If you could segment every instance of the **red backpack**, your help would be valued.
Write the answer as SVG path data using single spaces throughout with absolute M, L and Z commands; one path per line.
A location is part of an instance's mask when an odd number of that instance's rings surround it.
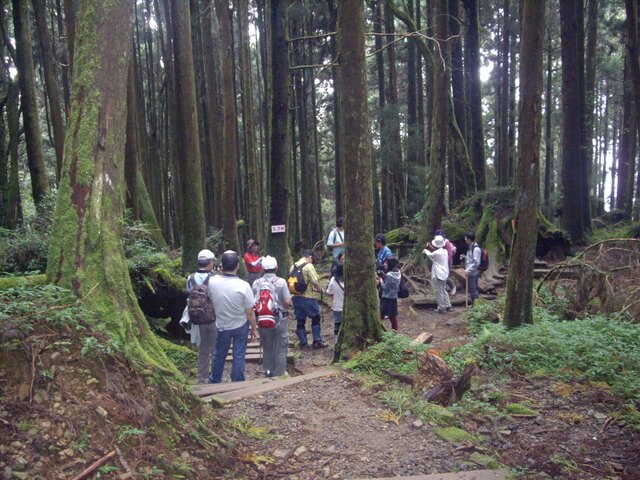
M 272 329 L 276 327 L 280 320 L 280 310 L 275 285 L 270 281 L 261 278 L 258 287 L 258 297 L 254 309 L 256 315 L 258 327 L 266 329 Z

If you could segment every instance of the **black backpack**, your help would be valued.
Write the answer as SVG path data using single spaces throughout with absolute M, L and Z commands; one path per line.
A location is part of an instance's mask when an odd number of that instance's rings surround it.
M 398 289 L 398 298 L 408 298 L 409 296 L 409 291 L 408 286 L 406 281 L 402 279 L 402 276 L 401 278 Z
M 208 275 L 202 284 L 194 285 L 187 297 L 187 305 L 190 322 L 196 325 L 203 325 L 215 322 L 215 314 L 212 302 L 208 295 L 208 282 L 211 275 Z M 189 279 L 190 284 L 194 284 L 195 280 L 193 274 L 192 274 Z
M 290 272 L 287 280 L 288 286 L 290 293 L 295 295 L 304 293 L 307 289 L 308 286 L 305 280 L 303 272 L 304 267 L 309 263 L 305 262 L 298 266 L 294 264 Z
M 481 252 L 481 260 L 479 265 L 478 268 L 479 271 L 483 272 L 487 270 L 489 266 L 489 258 L 487 250 L 482 248 L 481 248 L 476 242 L 475 247 L 479 248 Z

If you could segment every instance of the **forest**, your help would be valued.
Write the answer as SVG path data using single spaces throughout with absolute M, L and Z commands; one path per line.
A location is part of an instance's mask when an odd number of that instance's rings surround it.
M 475 470 L 493 478 L 639 478 L 640 441 L 640 57 L 638 0 L 13 0 L 0 2 L 0 428 L 0 470 L 5 478 L 385 478 Z M 263 343 L 247 353 L 248 398 L 229 399 L 192 384 L 198 355 L 179 323 L 187 302 L 186 276 L 198 269 L 199 251 L 245 253 L 253 243 L 277 261 L 277 274 L 285 279 L 293 263 L 312 250 L 321 288 L 317 297 L 326 350 L 306 351 L 295 341 L 296 322 L 290 313 L 286 378 L 269 394 L 260 369 Z M 411 294 L 397 301 L 400 328 L 389 329 L 380 308 L 374 238 L 381 233 L 400 263 L 401 282 Z M 444 317 L 432 279 L 436 269 L 425 252 L 440 229 L 456 249 L 448 275 L 455 286 Z M 325 290 L 334 273 L 328 236 L 344 221 L 344 317 L 333 339 L 332 302 Z M 473 302 L 465 255 L 473 255 L 470 231 L 488 257 Z M 332 426 L 304 426 L 298 402 L 311 402 L 310 415 Z M 305 382 L 301 393 L 287 388 L 288 382 Z M 243 261 L 238 276 L 249 278 Z

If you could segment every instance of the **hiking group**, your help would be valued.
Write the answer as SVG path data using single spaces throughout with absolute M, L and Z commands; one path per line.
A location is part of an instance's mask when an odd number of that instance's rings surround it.
M 262 371 L 268 378 L 286 375 L 289 339 L 288 308 L 293 307 L 296 324 L 295 331 L 301 350 L 326 348 L 322 335 L 320 307 L 315 294 L 323 292 L 315 266 L 316 252 L 306 249 L 290 269 L 287 280 L 277 276 L 278 266 L 277 260 L 269 255 L 260 256 L 260 243 L 252 239 L 247 242 L 247 249 L 243 258 L 248 272 L 248 282 L 237 276 L 241 259 L 237 252 L 229 250 L 220 255 L 220 273 L 214 274 L 216 256 L 208 248 L 198 253 L 198 270 L 187 277 L 187 304 L 180 322 L 198 348 L 197 383 L 218 383 L 222 381 L 226 359 L 232 346 L 230 381 L 244 381 L 248 342 L 259 339 L 262 351 Z M 389 248 L 384 234 L 377 234 L 374 239 L 376 272 L 376 282 L 380 299 L 380 319 L 388 318 L 394 331 L 398 331 L 398 298 L 405 298 L 410 294 L 403 280 L 398 259 Z M 449 295 L 456 294 L 456 288 L 449 275 L 456 249 L 440 229 L 422 252 L 432 261 L 431 281 L 438 307 L 435 312 L 444 313 L 452 311 Z M 334 324 L 334 337 L 336 341 L 342 324 L 345 289 L 344 273 L 345 253 L 345 234 L 341 217 L 327 239 L 333 258 L 330 280 L 326 292 L 332 299 L 332 309 Z M 486 254 L 475 241 L 474 232 L 468 232 L 465 237 L 469 252 L 459 257 L 464 261 L 469 299 L 472 306 L 478 295 L 478 279 L 486 263 Z M 311 319 L 311 344 L 307 336 L 306 320 Z

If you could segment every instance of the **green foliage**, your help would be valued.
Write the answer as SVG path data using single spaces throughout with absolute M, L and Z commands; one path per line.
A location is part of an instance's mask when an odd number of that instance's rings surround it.
M 194 368 L 197 363 L 197 353 L 188 347 L 171 342 L 159 336 L 157 340 L 164 352 L 172 361 L 180 371 L 184 373 L 189 371 Z
M 27 273 L 38 273 L 46 271 L 48 243 L 51 230 L 52 219 L 55 203 L 55 194 L 48 194 L 44 199 L 38 212 L 29 217 L 15 230 L 0 228 L 0 268 L 6 273 L 22 274 Z
M 396 334 L 392 332 L 384 332 L 382 341 L 370 347 L 365 351 L 358 354 L 344 364 L 345 368 L 379 377 L 385 376 L 382 369 L 388 369 L 408 375 L 416 374 L 417 364 L 414 354 L 423 352 L 428 348 L 424 345 L 410 344 L 411 340 L 405 336 Z
M 261 440 L 271 440 L 280 438 L 279 436 L 271 433 L 271 427 L 265 426 L 256 426 L 252 425 L 251 421 L 247 415 L 243 414 L 233 419 L 233 427 L 239 431 L 253 438 Z
M 608 239 L 621 238 L 636 238 L 640 237 L 640 224 L 633 224 L 629 222 L 619 222 L 612 226 L 606 226 L 594 230 L 590 238 L 590 243 L 597 243 Z
M 618 321 L 611 317 L 593 317 L 578 321 L 561 321 L 549 314 L 541 315 L 541 308 L 536 316 L 536 323 L 509 330 L 498 324 L 485 324 L 475 342 L 453 350 L 446 359 L 456 370 L 460 370 L 466 361 L 473 359 L 482 367 L 493 369 L 499 372 L 518 372 L 529 374 L 540 372 L 562 378 L 574 378 L 607 383 L 619 395 L 640 403 L 640 325 Z
M 450 443 L 460 443 L 464 442 L 479 443 L 479 441 L 476 437 L 465 431 L 459 428 L 455 427 L 437 427 L 433 429 L 433 433 L 442 439 Z

